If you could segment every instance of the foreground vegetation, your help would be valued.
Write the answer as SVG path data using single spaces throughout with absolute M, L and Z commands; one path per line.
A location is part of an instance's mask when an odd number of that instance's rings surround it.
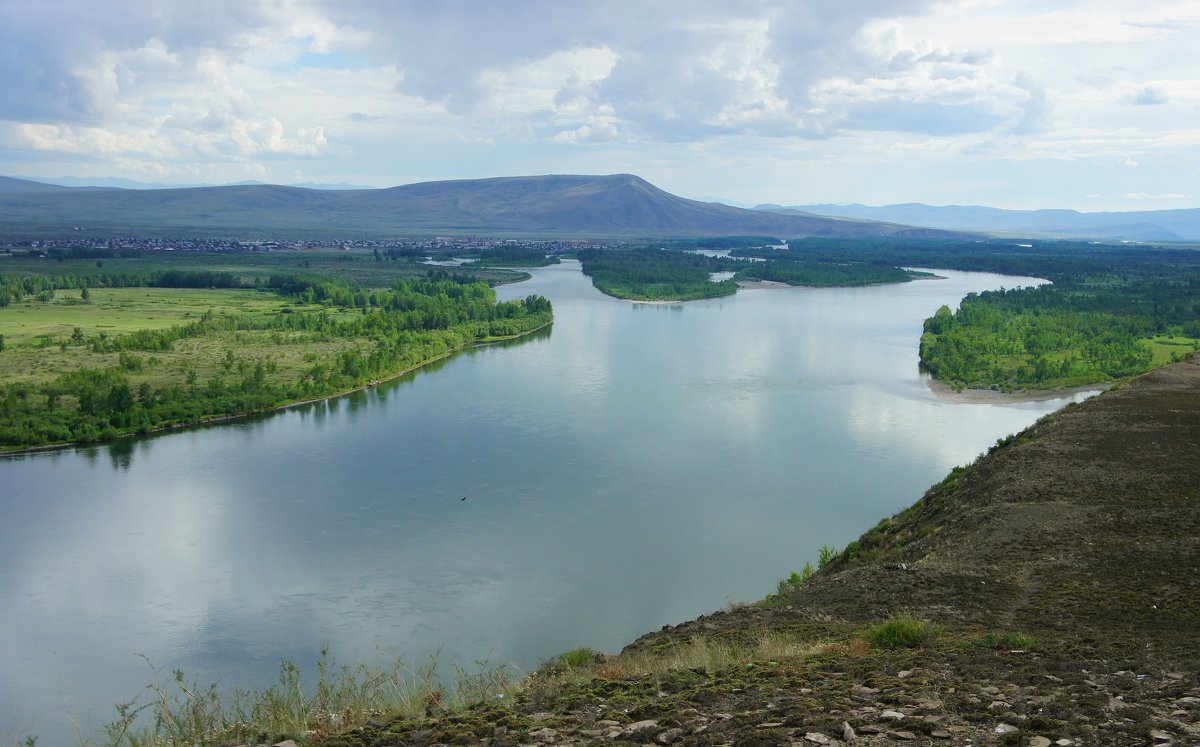
M 263 411 L 290 403 L 329 396 L 386 379 L 469 345 L 527 334 L 552 322 L 551 303 L 538 295 L 499 304 L 487 283 L 427 270 L 425 280 L 398 280 L 388 289 L 371 289 L 312 275 L 277 274 L 251 282 L 223 270 L 173 270 L 155 273 L 0 276 L 0 451 L 50 444 L 94 441 Z

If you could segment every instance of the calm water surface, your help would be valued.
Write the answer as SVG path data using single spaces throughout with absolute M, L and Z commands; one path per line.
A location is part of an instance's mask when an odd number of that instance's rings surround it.
M 443 663 L 514 662 L 527 669 L 555 653 L 581 645 L 613 651 L 641 633 L 771 591 L 779 578 L 815 559 L 820 545 L 843 545 L 997 440 L 1065 403 L 951 404 L 933 395 L 917 370 L 917 342 L 923 318 L 971 291 L 1030 283 L 1033 279 L 941 271 L 948 279 L 857 289 L 742 290 L 735 297 L 677 305 L 635 305 L 601 296 L 570 261 L 498 291 L 506 298 L 541 292 L 555 303 L 554 328 L 525 341 L 476 349 L 373 391 L 258 419 L 107 446 L 0 460 L 0 745 L 32 732 L 45 744 L 74 743 L 73 718 L 85 735 L 113 717 L 112 704 L 135 696 L 151 675 L 140 653 L 164 670 L 182 669 L 202 683 L 269 685 L 282 657 L 310 663 L 325 643 L 340 661 L 381 661 L 398 654 L 421 661 L 440 647 Z

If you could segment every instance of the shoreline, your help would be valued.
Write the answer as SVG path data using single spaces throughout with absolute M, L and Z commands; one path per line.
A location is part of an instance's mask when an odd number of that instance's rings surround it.
M 214 425 L 241 419 L 266 415 L 298 407 L 331 400 L 374 388 L 468 349 L 522 338 L 547 328 L 554 324 L 552 319 L 546 323 L 527 331 L 514 335 L 484 338 L 449 350 L 442 354 L 422 361 L 412 366 L 379 379 L 374 379 L 365 384 L 349 389 L 314 398 L 290 402 L 247 413 L 215 416 L 195 421 L 156 427 L 145 433 L 131 433 L 100 441 L 47 444 L 0 452 L 0 459 L 42 452 L 108 444 L 136 437 L 145 437 L 177 431 Z
M 1063 387 L 1041 390 L 1024 390 L 1013 392 L 1006 392 L 990 389 L 966 389 L 958 391 L 941 381 L 931 378 L 926 381 L 927 386 L 940 400 L 956 404 L 1011 404 L 1069 398 L 1081 393 L 1090 392 L 1099 394 L 1123 383 L 1119 380 L 1068 387 Z

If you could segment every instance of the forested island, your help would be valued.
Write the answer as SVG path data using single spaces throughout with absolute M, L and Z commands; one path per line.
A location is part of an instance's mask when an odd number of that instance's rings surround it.
M 43 272 L 0 273 L 0 381 L 0 450 L 8 451 L 52 444 L 91 442 L 260 412 L 297 402 L 331 396 L 385 380 L 470 345 L 526 335 L 552 323 L 552 304 L 540 295 L 498 304 L 490 284 L 469 274 L 425 267 L 380 288 L 310 272 L 278 272 L 280 265 L 262 259 L 247 272 L 205 268 L 228 260 L 198 255 L 182 262 L 139 264 L 139 260 L 110 256 L 84 271 L 82 263 L 43 262 Z
M 680 251 L 641 248 L 628 251 L 593 251 L 580 254 L 583 273 L 591 277 L 594 286 L 603 293 L 619 298 L 638 301 L 684 301 L 733 295 L 737 289 L 736 282 L 731 279 L 713 283 L 710 274 L 729 270 L 738 266 L 730 260 Z
M 848 287 L 909 281 L 929 274 L 861 261 L 810 260 L 787 251 L 761 250 L 762 237 L 718 237 L 700 242 L 675 240 L 658 247 L 638 247 L 628 250 L 589 251 L 580 254 L 583 272 L 591 277 L 595 288 L 608 295 L 632 301 L 688 301 L 736 294 L 739 282 L 768 281 L 794 286 L 819 287 Z M 745 252 L 741 259 L 730 256 L 710 256 L 698 250 L 726 249 Z M 714 279 L 716 273 L 726 273 L 730 277 Z M 745 246 L 750 241 L 760 241 L 758 247 Z
M 880 239 L 847 241 L 809 238 L 791 242 L 789 252 L 820 262 L 867 262 L 882 267 L 898 265 L 990 272 L 1046 278 L 1052 285 L 969 294 L 956 313 L 944 306 L 925 322 L 920 345 L 920 362 L 933 376 L 955 388 L 989 388 L 1005 391 L 1058 388 L 1118 380 L 1185 357 L 1200 347 L 1200 253 L 1192 249 L 1035 240 L 948 241 Z M 764 251 L 752 251 L 753 256 L 770 256 Z

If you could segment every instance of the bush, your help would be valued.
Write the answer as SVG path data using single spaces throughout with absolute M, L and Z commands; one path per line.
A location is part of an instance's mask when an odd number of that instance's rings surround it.
M 869 628 L 865 636 L 874 646 L 885 649 L 927 647 L 940 635 L 940 627 L 928 621 L 918 619 L 909 614 L 900 614 L 892 617 Z
M 837 553 L 836 549 L 827 545 L 824 545 L 820 548 L 819 555 L 818 569 L 824 569 Z
M 585 666 L 592 663 L 598 655 L 593 649 L 584 647 L 568 651 L 560 654 L 559 659 L 562 663 L 570 667 L 578 667 Z

